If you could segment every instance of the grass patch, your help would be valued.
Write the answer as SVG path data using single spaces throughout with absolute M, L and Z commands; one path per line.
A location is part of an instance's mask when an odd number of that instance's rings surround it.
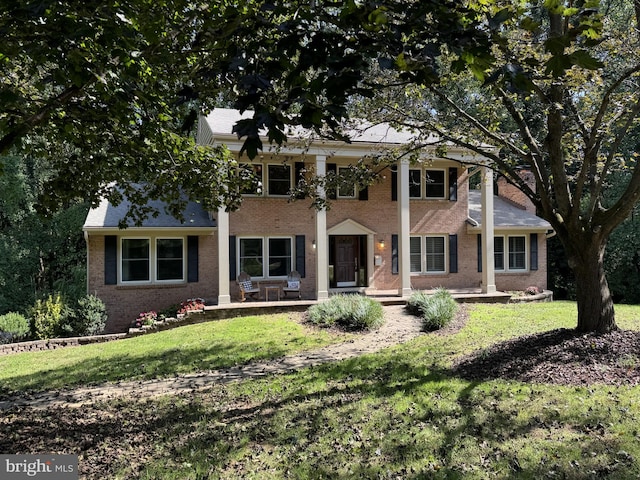
M 327 300 L 312 306 L 308 310 L 308 317 L 311 323 L 319 326 L 326 327 L 338 326 L 343 329 L 352 331 L 373 330 L 377 329 L 384 324 L 384 319 L 383 308 L 380 302 L 373 299 L 359 295 L 347 294 L 342 294 L 333 296 Z
M 119 400 L 74 412 L 69 410 L 16 412 L 0 417 L 0 452 L 74 451 L 80 454 L 80 473 L 87 478 L 196 479 L 304 479 L 308 478 L 515 479 L 617 479 L 638 478 L 640 471 L 640 388 L 597 385 L 566 387 L 498 380 L 470 382 L 453 376 L 449 368 L 456 357 L 515 336 L 575 325 L 575 304 L 559 302 L 545 304 L 468 306 L 469 323 L 457 333 L 448 336 L 427 334 L 400 346 L 377 353 L 291 373 L 213 387 L 210 391 L 145 401 Z M 618 307 L 618 322 L 623 328 L 640 329 L 640 307 Z M 51 435 L 51 425 L 60 426 L 55 435 Z
M 305 328 L 299 321 L 298 313 L 243 317 L 191 325 L 123 340 L 48 351 L 32 352 L 0 356 L 0 384 L 4 395 L 21 391 L 37 391 L 123 380 L 150 379 L 205 370 L 218 369 L 281 356 L 345 340 L 349 336 Z

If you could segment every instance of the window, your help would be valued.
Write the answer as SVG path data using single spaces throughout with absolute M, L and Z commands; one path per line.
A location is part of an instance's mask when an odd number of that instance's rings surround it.
M 169 239 L 164 239 L 160 238 L 156 240 L 156 276 L 158 281 L 182 281 L 184 278 L 184 244 L 183 239 L 179 238 Z
M 527 256 L 526 249 L 526 236 L 510 236 L 506 237 L 506 242 L 504 236 L 496 236 L 494 239 L 494 266 L 496 270 L 502 271 L 525 270 L 527 267 L 526 260 Z
M 440 236 L 441 237 L 426 237 L 426 272 L 445 272 L 446 268 L 445 251 L 445 238 Z
M 425 177 L 425 198 L 433 198 L 442 199 L 446 198 L 445 194 L 446 190 L 445 177 L 445 170 L 435 170 L 427 169 Z
M 289 237 L 273 237 L 265 239 L 259 238 L 239 238 L 239 271 L 244 271 L 252 277 L 264 278 L 275 277 L 286 277 L 292 269 L 293 257 L 292 239 Z M 263 261 L 267 258 L 267 262 Z
M 504 259 L 504 237 L 494 237 L 494 268 L 497 270 L 504 270 L 505 266 Z
M 278 164 L 280 165 L 268 165 L 268 195 L 287 196 L 291 188 L 291 167 L 287 165 Z
M 288 275 L 291 270 L 292 254 L 291 238 L 270 238 L 268 243 L 269 255 L 269 268 L 268 277 L 284 276 Z
M 421 247 L 422 243 L 422 237 L 410 237 L 410 273 L 420 273 L 422 270 L 422 251 Z
M 262 179 L 263 172 L 263 168 L 261 164 L 242 164 L 239 169 L 240 181 L 241 181 L 240 192 L 241 194 L 250 195 L 262 195 L 263 177 Z
M 447 199 L 447 177 L 445 169 L 409 169 L 409 197 L 412 199 L 419 199 L 423 198 L 430 199 Z
M 338 190 L 338 198 L 356 198 L 356 190 L 355 185 L 347 183 L 343 183 L 341 180 Z M 349 167 L 338 167 L 338 174 L 339 178 L 349 179 Z
M 523 236 L 509 236 L 509 270 L 526 270 L 526 238 Z
M 409 169 L 409 194 L 410 198 L 422 198 L 422 169 Z
M 410 238 L 410 273 L 445 273 L 447 268 L 446 259 L 446 240 L 445 236 L 414 236 Z
M 150 281 L 149 271 L 150 261 L 150 244 L 149 239 L 122 239 L 122 282 Z
M 122 283 L 133 282 L 181 282 L 185 280 L 185 242 L 183 238 L 123 238 L 121 242 L 121 279 Z
M 239 259 L 239 271 L 243 271 L 252 277 L 259 277 L 263 276 L 263 240 L 260 238 L 240 238 Z

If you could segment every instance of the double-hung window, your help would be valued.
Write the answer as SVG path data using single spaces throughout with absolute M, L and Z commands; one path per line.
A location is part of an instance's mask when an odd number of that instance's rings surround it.
M 265 238 L 260 237 L 256 238 L 239 238 L 239 271 L 244 271 L 252 277 L 261 278 L 269 278 L 286 277 L 292 269 L 293 261 L 293 252 L 292 239 L 289 237 L 271 237 Z
M 262 164 L 241 164 L 239 168 L 240 182 L 241 182 L 240 189 L 240 193 L 246 195 L 261 195 L 263 188 L 263 168 Z
M 446 261 L 446 240 L 445 236 L 430 235 L 426 236 L 414 236 L 410 237 L 410 273 L 445 273 L 447 268 Z
M 338 189 L 338 198 L 356 198 L 356 189 L 355 184 L 343 181 L 340 182 Z M 338 176 L 341 180 L 344 177 L 349 178 L 348 172 L 351 170 L 347 167 L 338 167 Z
M 268 195 L 281 196 L 288 196 L 291 189 L 291 166 L 282 164 L 272 164 L 267 166 L 268 174 Z
M 426 169 L 425 174 L 425 197 L 429 199 L 446 199 L 446 189 L 445 170 Z
M 185 243 L 183 238 L 159 238 L 121 238 L 121 282 L 126 283 L 150 283 L 154 282 L 175 283 L 185 281 Z
M 506 271 L 525 270 L 527 267 L 526 236 L 508 236 L 505 243 L 505 237 L 497 235 L 494 239 L 494 265 L 496 270 Z
M 412 199 L 445 199 L 447 190 L 446 177 L 444 169 L 419 169 L 409 169 L 409 197 Z

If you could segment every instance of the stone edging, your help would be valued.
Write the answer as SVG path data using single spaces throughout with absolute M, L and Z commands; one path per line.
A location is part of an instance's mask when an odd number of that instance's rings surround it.
M 513 296 L 510 298 L 508 303 L 516 303 L 539 302 L 549 302 L 553 301 L 553 292 L 549 290 L 546 290 L 541 293 L 534 295 Z
M 116 334 L 109 334 L 89 336 L 61 338 L 55 338 L 51 339 L 12 343 L 3 345 L 0 345 L 0 355 L 5 355 L 24 352 L 51 350 L 65 347 L 99 343 L 125 338 L 130 335 L 126 333 L 120 333 Z

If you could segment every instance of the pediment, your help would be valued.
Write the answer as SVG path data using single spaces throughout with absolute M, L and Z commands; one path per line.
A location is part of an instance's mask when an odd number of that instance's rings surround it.
M 329 235 L 374 235 L 376 232 L 351 219 L 347 219 L 326 230 Z

